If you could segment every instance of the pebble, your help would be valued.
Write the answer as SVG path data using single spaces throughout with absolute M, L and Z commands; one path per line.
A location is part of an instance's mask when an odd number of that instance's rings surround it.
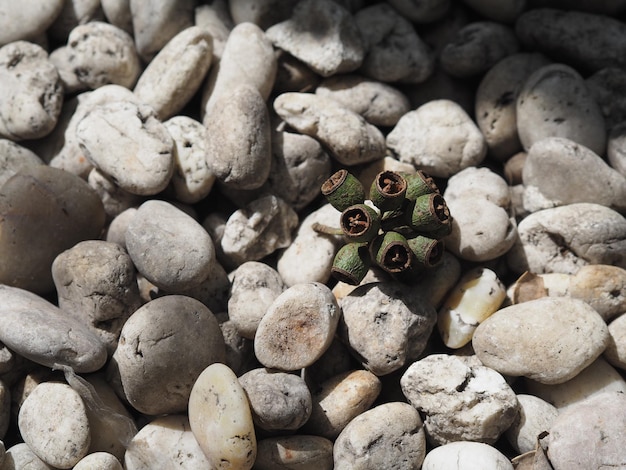
M 505 436 L 507 440 L 519 454 L 535 451 L 540 434 L 548 432 L 557 416 L 559 412 L 556 407 L 536 396 L 527 394 L 517 394 L 519 409 L 518 413 L 510 428 L 505 431 Z
M 358 287 L 341 300 L 342 315 L 339 328 L 339 335 L 354 355 L 366 369 L 378 376 L 389 374 L 416 360 L 423 351 L 436 323 L 436 311 L 420 292 L 407 291 L 405 285 L 395 282 L 378 282 L 365 284 Z
M 288 247 L 292 240 L 292 232 L 298 224 L 298 217 L 296 213 L 288 204 L 278 197 L 271 195 L 254 200 L 243 208 L 233 212 L 226 222 L 221 241 L 221 247 L 225 255 L 238 265 L 248 261 L 258 261 L 279 249 Z
M 271 160 L 271 130 L 268 110 L 263 98 L 255 87 L 248 85 L 240 85 L 227 93 L 223 92 L 213 105 L 211 113 L 206 115 L 204 123 L 207 129 L 208 140 L 206 157 L 210 169 L 217 179 L 226 186 L 235 189 L 247 190 L 256 189 L 263 185 L 269 176 Z
M 249 361 L 252 356 L 253 346 L 252 340 L 244 338 L 240 335 L 232 322 L 228 318 L 227 312 L 223 312 L 216 314 L 225 343 L 225 357 L 224 364 L 233 370 L 238 376 L 244 373 L 249 367 Z
M 626 421 L 626 397 L 623 392 L 607 392 L 580 403 L 559 414 L 550 430 L 548 456 L 555 470 L 569 469 L 574 470 L 596 468 L 620 468 L 626 461 L 626 443 L 623 431 Z
M 211 169 L 207 158 L 209 134 L 207 129 L 199 122 L 187 116 L 179 115 L 171 118 L 163 123 L 166 129 L 174 141 L 175 148 L 174 157 L 174 170 L 171 181 L 176 199 L 181 202 L 191 204 L 201 201 L 208 195 L 213 187 L 216 177 Z
M 260 470 L 333 470 L 333 442 L 320 436 L 306 435 L 293 435 L 291 436 L 269 437 L 259 441 L 257 457 L 253 468 Z
M 9 178 L 23 169 L 27 170 L 30 167 L 37 166 L 45 164 L 39 156 L 27 148 L 7 139 L 0 139 L 0 188 Z
M 407 403 L 399 402 L 390 402 L 378 406 L 364 412 L 352 420 L 340 433 L 335 442 L 333 455 L 334 455 L 335 470 L 365 470 L 369 469 L 374 470 L 385 468 L 391 464 L 396 468 L 420 468 L 426 454 L 426 440 L 422 422 L 417 410 Z
M 485 199 L 505 209 L 509 208 L 511 201 L 510 188 L 505 179 L 497 173 L 486 167 L 478 167 L 472 166 L 464 169 L 449 178 L 443 194 L 446 203 L 463 199 Z
M 165 290 L 188 289 L 197 286 L 207 278 L 215 261 L 215 249 L 211 238 L 204 228 L 190 216 L 170 203 L 158 200 L 148 200 L 140 206 L 127 227 L 125 238 L 126 248 L 138 271 L 156 286 Z
M 125 210 L 113 218 L 107 228 L 106 233 L 105 240 L 109 242 L 115 243 L 126 249 L 125 235 L 128 226 L 133 218 L 136 214 L 138 208 L 132 207 Z
M 174 171 L 174 141 L 151 107 L 129 101 L 116 101 L 96 106 L 77 123 L 75 132 L 80 146 L 86 158 L 104 173 L 112 178 L 117 185 L 131 193 L 144 196 L 157 194 L 167 187 Z
M 96 192 L 102 201 L 108 222 L 110 220 L 129 208 L 139 206 L 142 201 L 140 196 L 131 193 L 117 186 L 111 178 L 96 168 L 92 168 L 87 177 L 87 182 L 92 189 Z
M 481 75 L 502 59 L 518 52 L 520 46 L 512 28 L 497 22 L 489 21 L 478 21 L 470 23 L 458 30 L 452 40 L 443 49 L 440 54 L 441 68 L 455 78 L 467 78 Z
M 372 373 L 364 370 L 351 370 L 332 377 L 319 384 L 312 392 L 312 411 L 309 419 L 302 428 L 302 432 L 324 437 L 331 440 L 335 440 L 346 426 L 354 419 L 370 408 L 381 392 L 382 385 L 379 379 Z
M 591 307 L 581 300 L 564 297 L 546 297 L 503 308 L 491 316 L 478 326 L 473 337 L 472 344 L 478 358 L 486 365 L 505 375 L 524 376 L 546 384 L 556 384 L 564 382 L 574 377 L 597 358 L 605 349 L 609 339 L 608 329 L 602 317 Z
M 622 370 L 626 370 L 626 315 L 622 314 L 608 324 L 608 328 L 610 337 L 607 347 L 604 353 L 604 357 L 614 366 Z
M 267 181 L 268 186 L 274 194 L 292 206 L 295 211 L 299 211 L 315 200 L 319 196 L 321 184 L 332 174 L 330 157 L 318 141 L 309 136 L 285 131 L 274 130 L 271 140 L 272 150 L 272 158 L 270 171 Z
M 245 22 L 254 23 L 264 30 L 277 23 L 288 19 L 292 12 L 294 5 L 292 1 L 270 0 L 258 1 L 252 4 L 245 0 L 232 0 L 228 2 L 229 4 L 229 10 L 234 22 L 238 24 Z
M 626 269 L 626 219 L 619 213 L 601 205 L 590 203 L 576 203 L 538 211 L 524 218 L 518 225 L 518 239 L 507 255 L 507 263 L 513 271 L 519 273 L 526 271 L 537 273 L 547 273 L 554 272 L 574 274 L 583 266 L 589 264 L 607 264 Z M 572 224 L 573 219 L 579 223 Z
M 166 120 L 179 113 L 188 102 L 199 89 L 212 63 L 212 39 L 208 31 L 198 26 L 192 26 L 183 30 L 171 39 L 152 60 L 141 74 L 133 90 L 140 101 L 154 108 L 160 120 Z
M 41 46 L 25 41 L 14 41 L 0 48 L 0 80 L 3 84 L 3 92 L 0 98 L 0 136 L 15 141 L 40 138 L 50 133 L 56 125 L 63 103 L 63 90 L 56 67 L 50 61 L 47 53 Z
M 438 329 L 444 343 L 448 348 L 457 349 L 461 348 L 470 342 L 478 325 L 499 309 L 506 296 L 505 287 L 494 271 L 484 267 L 478 267 L 467 271 L 448 295 L 438 313 Z
M 449 11 L 451 3 L 450 0 L 433 0 L 425 2 L 421 2 L 417 3 L 410 0 L 389 0 L 389 3 L 403 15 L 413 22 L 418 23 L 430 23 L 440 19 Z
M 213 42 L 213 55 L 218 61 L 221 59 L 225 44 L 234 25 L 229 10 L 229 4 L 224 0 L 220 0 L 207 4 L 197 5 L 194 12 L 194 24 L 203 28 L 212 36 Z
M 156 418 L 146 424 L 132 439 L 124 456 L 124 469 L 129 470 L 150 470 L 156 468 L 169 469 L 194 468 L 211 468 L 211 464 L 200 447 L 191 430 L 189 420 L 185 415 L 173 414 Z
M 350 166 L 369 162 L 383 158 L 385 154 L 385 139 L 381 131 L 367 122 L 363 117 L 332 99 L 311 93 L 288 92 L 280 95 L 274 100 L 273 105 L 275 111 L 287 124 L 301 133 L 315 138 L 327 149 L 333 158 L 343 165 Z
M 64 0 L 55 0 L 46 2 L 42 4 L 35 0 L 25 1 L 27 2 L 15 3 L 7 3 L 3 4 L 0 10 L 0 17 L 2 21 L 0 29 L 0 47 L 9 43 L 21 40 L 32 40 L 44 33 L 60 13 L 64 4 Z
M 523 12 L 526 7 L 526 0 L 507 0 L 503 1 L 485 0 L 463 0 L 464 3 L 480 14 L 485 16 L 495 21 L 506 23 L 511 23 L 515 21 L 519 15 Z
M 130 2 L 127 0 L 101 0 L 101 7 L 104 15 L 107 21 L 130 34 L 134 33 L 133 32 L 132 15 L 130 9 Z
M 622 68 L 610 66 L 599 70 L 585 79 L 585 83 L 599 105 L 605 120 L 607 130 L 611 130 L 617 126 L 626 119 L 626 100 L 623 95 L 622 91 L 626 85 L 626 75 Z
M 515 32 L 522 45 L 527 49 L 537 50 L 549 56 L 557 57 L 562 61 L 585 70 L 593 72 L 605 67 L 625 65 L 626 53 L 626 27 L 622 22 L 608 16 L 578 11 L 565 11 L 549 8 L 537 8 L 522 13 L 517 19 L 515 25 Z
M 487 143 L 489 155 L 500 161 L 506 161 L 516 153 L 522 150 L 517 128 L 516 103 L 520 90 L 526 80 L 535 70 L 550 63 L 546 57 L 538 53 L 521 52 L 509 55 L 492 66 L 483 76 L 476 91 L 475 116 L 477 125 L 483 134 Z
M 524 208 L 530 212 L 551 207 L 581 202 L 595 203 L 609 207 L 619 212 L 626 212 L 626 177 L 613 169 L 599 156 L 584 146 L 566 138 L 548 137 L 532 145 L 525 161 L 522 175 L 525 188 L 524 199 Z M 590 174 L 595 176 L 589 178 Z
M 109 364 L 107 373 L 118 394 L 126 399 L 137 410 L 146 414 L 153 415 L 182 412 L 186 409 L 192 387 L 200 373 L 209 365 L 224 360 L 225 350 L 224 341 L 216 318 L 208 308 L 193 298 L 177 295 L 168 295 L 151 301 L 136 310 L 123 326 L 118 345 Z
M 71 30 L 80 25 L 103 20 L 103 15 L 99 0 L 70 0 L 65 2 L 63 7 L 60 13 L 52 24 L 48 32 L 51 38 L 58 42 L 65 41 L 71 32 Z
M 193 25 L 193 21 L 195 2 L 191 0 L 161 0 L 147 4 L 141 0 L 128 0 L 132 18 L 132 23 L 136 47 L 139 54 L 144 62 L 149 62 L 176 34 Z
M 314 92 L 318 95 L 332 98 L 347 108 L 359 114 L 369 123 L 376 126 L 387 127 L 395 126 L 400 118 L 410 110 L 410 104 L 407 97 L 397 89 L 385 83 L 370 79 L 354 74 L 325 78 L 316 88 Z
M 341 311 L 330 289 L 321 283 L 313 282 L 293 285 L 280 294 L 272 303 L 258 325 L 254 342 L 254 348 L 257 359 L 266 367 L 287 371 L 294 371 L 313 364 L 330 346 L 336 331 Z
M 387 136 L 386 141 L 388 149 L 392 151 L 400 161 L 410 163 L 432 176 L 437 177 L 448 177 L 470 166 L 475 166 L 481 163 L 486 155 L 487 147 L 484 137 L 470 117 L 456 102 L 445 99 L 431 101 L 405 114 Z M 442 139 L 443 134 L 446 138 Z
M 311 393 L 304 380 L 298 375 L 270 370 L 265 368 L 258 368 L 248 371 L 239 377 L 239 381 L 244 390 L 249 401 L 253 420 L 256 426 L 266 431 L 292 431 L 301 427 L 310 418 L 312 407 Z
M 233 371 L 223 364 L 216 363 L 207 367 L 196 380 L 189 399 L 188 412 L 192 433 L 212 466 L 223 469 L 249 470 L 253 466 L 257 452 L 257 443 L 251 411 L 245 393 Z
M 53 470 L 53 468 L 40 459 L 30 448 L 26 443 L 21 442 L 7 449 L 5 458 L 2 462 L 2 468 L 8 470 L 16 470 L 24 468 L 30 470 Z
M 114 456 L 105 452 L 97 452 L 84 456 L 73 468 L 73 470 L 124 470 L 119 460 Z
M 68 385 L 64 383 L 44 382 L 35 387 L 23 403 L 19 411 L 18 424 L 21 435 L 25 442 L 39 458 L 51 466 L 64 469 L 72 468 L 83 457 L 87 454 L 90 442 L 90 429 L 85 406 L 79 394 Z
M 500 374 L 471 357 L 466 358 L 444 354 L 432 354 L 410 365 L 400 379 L 401 390 L 411 405 L 425 416 L 424 425 L 428 441 L 437 447 L 456 441 L 474 441 L 492 444 L 510 427 L 517 413 L 518 403 L 514 392 Z
M 254 339 L 259 323 L 273 302 L 287 288 L 276 270 L 267 264 L 254 261 L 250 261 L 242 264 L 230 274 L 229 278 L 231 283 L 227 311 L 230 319 L 240 335 L 249 339 Z
M 606 128 L 601 110 L 583 78 L 576 70 L 569 66 L 557 63 L 544 66 L 537 69 L 527 78 L 517 97 L 516 105 L 517 127 L 520 140 L 525 150 L 529 151 L 533 144 L 548 137 L 560 137 L 569 139 L 582 145 L 599 155 L 603 155 L 606 147 Z
M 266 33 L 268 38 L 274 46 L 287 52 L 306 64 L 315 72 L 323 77 L 355 71 L 361 64 L 365 53 L 360 32 L 350 12 L 339 4 L 331 0 L 301 0 L 294 8 L 290 18 L 274 25 L 267 29 Z
M 80 178 L 67 172 L 43 165 L 21 169 L 0 188 L 0 257 L 4 261 L 0 266 L 0 282 L 6 284 L 40 293 L 50 292 L 54 287 L 50 268 L 55 257 L 64 250 L 83 240 L 97 238 L 102 231 L 105 221 L 105 215 L 102 203 L 96 193 Z
M 626 141 L 624 135 L 624 130 L 626 124 L 618 124 L 610 131 L 607 147 L 607 160 L 611 167 L 622 175 L 626 177 Z
M 375 80 L 383 82 L 420 83 L 424 81 L 432 74 L 434 67 L 434 55 L 424 41 L 418 36 L 412 23 L 401 15 L 390 4 L 380 3 L 361 9 L 353 16 L 362 37 L 365 51 L 365 55 L 358 72 Z
M 110 354 L 115 350 L 119 334 L 123 325 L 130 316 L 141 304 L 135 273 L 135 268 L 130 257 L 123 248 L 116 244 L 99 240 L 90 240 L 80 242 L 57 256 L 52 265 L 52 274 L 58 298 L 59 308 L 94 332 L 107 347 Z
M 480 442 L 452 442 L 433 449 L 427 455 L 422 466 L 422 470 L 514 470 L 513 466 L 507 457 L 495 448 Z

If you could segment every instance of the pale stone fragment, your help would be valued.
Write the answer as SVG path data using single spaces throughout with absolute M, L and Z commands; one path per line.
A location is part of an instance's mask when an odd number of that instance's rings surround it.
M 626 370 L 626 315 L 622 314 L 608 324 L 608 328 L 610 337 L 609 342 L 605 351 L 604 356 L 613 366 L 623 370 Z
M 421 470 L 513 470 L 514 468 L 509 459 L 494 447 L 478 442 L 451 442 L 432 450 L 427 454 Z
M 24 468 L 30 470 L 54 470 L 54 467 L 47 464 L 34 453 L 26 443 L 22 442 L 12 446 L 7 450 L 5 458 L 2 463 L 2 470 L 16 470 Z
M 216 60 L 221 60 L 225 44 L 234 25 L 230 15 L 228 2 L 225 0 L 216 0 L 208 4 L 201 4 L 197 5 L 194 11 L 194 24 L 206 30 L 211 36 L 213 40 L 213 55 Z

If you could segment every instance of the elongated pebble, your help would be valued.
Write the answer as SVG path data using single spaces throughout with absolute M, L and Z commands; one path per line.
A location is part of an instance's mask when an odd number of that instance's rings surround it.
M 266 367 L 289 371 L 297 370 L 313 364 L 330 346 L 336 331 L 341 311 L 331 290 L 324 284 L 313 282 L 293 285 L 279 295 L 270 306 L 258 326 L 254 343 L 254 349 L 258 360 Z
M 227 365 L 216 363 L 207 367 L 200 375 L 193 386 L 189 400 L 188 412 L 191 429 L 194 436 L 211 464 L 217 468 L 225 470 L 248 470 L 252 468 L 257 455 L 257 442 L 250 407 L 244 390 L 239 383 L 236 375 Z

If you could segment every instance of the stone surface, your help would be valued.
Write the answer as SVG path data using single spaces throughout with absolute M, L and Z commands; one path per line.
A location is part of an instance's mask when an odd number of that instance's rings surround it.
M 101 21 L 103 18 L 100 2 L 99 0 L 70 0 L 65 2 L 60 13 L 50 27 L 48 33 L 53 40 L 57 42 L 61 42 L 66 40 L 73 29 L 80 25 L 92 22 Z
M 98 195 L 102 201 L 108 221 L 131 207 L 135 207 L 141 204 L 142 198 L 123 189 L 116 185 L 112 178 L 98 169 L 93 167 L 86 178 L 89 185 Z
M 510 428 L 505 431 L 505 436 L 508 441 L 519 454 L 521 454 L 535 450 L 540 434 L 548 432 L 557 416 L 559 412 L 556 407 L 536 396 L 525 394 L 518 394 L 517 398 L 519 405 L 518 413 Z
M 556 384 L 564 382 L 574 377 L 597 358 L 605 349 L 609 339 L 608 329 L 604 321 L 596 311 L 587 304 L 577 299 L 561 297 L 546 297 L 502 308 L 479 325 L 474 334 L 472 345 L 479 359 L 487 366 L 507 375 L 527 377 L 545 384 Z
M 223 364 L 216 363 L 206 368 L 197 379 L 190 396 L 188 409 L 191 429 L 195 438 L 205 454 L 210 464 L 218 468 L 237 470 L 248 470 L 252 468 L 257 455 L 257 442 L 251 412 L 245 392 L 239 383 L 233 371 Z
M 42 4 L 35 0 L 17 3 L 6 3 L 2 5 L 0 12 L 0 16 L 2 20 L 0 27 L 0 46 L 19 40 L 31 40 L 44 33 L 48 27 L 52 24 L 63 8 L 64 0 L 53 0 Z
M 466 358 L 444 354 L 433 354 L 413 363 L 404 373 L 400 380 L 400 386 L 409 403 L 425 416 L 424 423 L 427 438 L 432 444 L 441 446 L 456 441 L 474 441 L 493 444 L 513 422 L 518 408 L 518 403 L 515 394 L 500 374 L 471 357 Z
M 411 0 L 390 0 L 389 3 L 403 15 L 405 16 L 413 22 L 420 23 L 429 23 L 442 18 L 449 10 L 451 2 L 448 0 L 431 0 L 417 3 Z
M 608 66 L 599 70 L 585 79 L 585 83 L 599 105 L 605 120 L 607 130 L 612 130 L 618 126 L 626 119 L 626 101 L 622 93 L 624 86 L 626 86 L 626 75 L 621 67 Z
M 320 436 L 306 435 L 291 435 L 293 436 L 269 437 L 258 441 L 258 454 L 253 468 L 260 470 L 273 470 L 285 468 L 296 470 L 333 470 L 333 442 Z
M 22 442 L 14 445 L 7 450 L 5 458 L 2 463 L 3 469 L 7 467 L 7 470 L 15 470 L 23 468 L 27 468 L 30 470 L 53 470 L 53 468 L 40 459 L 29 447 L 26 443 Z
M 45 163 L 35 153 L 24 147 L 8 139 L 0 139 L 0 188 L 9 178 L 22 169 L 26 169 L 33 166 L 43 165 Z
M 105 452 L 95 452 L 83 457 L 73 468 L 73 470 L 124 470 L 119 460 L 114 456 Z
M 624 176 L 626 176 L 626 144 L 624 128 L 626 127 L 626 124 L 618 124 L 610 131 L 607 147 L 607 160 L 611 167 Z
M 509 207 L 511 201 L 510 190 L 509 186 L 504 178 L 494 171 L 486 167 L 478 167 L 472 166 L 464 169 L 449 178 L 443 196 L 447 203 L 460 199 L 485 199 L 505 209 Z
M 224 0 L 215 1 L 210 4 L 201 4 L 196 6 L 194 10 L 194 23 L 209 32 L 213 39 L 213 54 L 216 59 L 221 60 L 225 45 L 234 26 L 229 10 L 229 4 Z
M 337 328 L 341 311 L 330 289 L 321 283 L 313 282 L 293 285 L 279 295 L 272 303 L 258 325 L 254 343 L 255 354 L 260 363 L 266 367 L 289 371 L 294 371 L 313 364 L 329 347 Z
M 423 463 L 422 470 L 513 470 L 513 466 L 507 457 L 496 449 L 483 443 L 477 442 L 452 442 L 436 448 L 428 453 Z
M 608 329 L 610 337 L 606 350 L 604 352 L 604 357 L 614 366 L 622 370 L 626 369 L 626 315 L 622 314 L 608 324 Z
M 355 418 L 344 428 L 335 441 L 334 450 L 334 456 L 335 470 L 375 470 L 392 466 L 398 469 L 407 469 L 420 468 L 426 454 L 426 441 L 421 418 L 416 410 L 408 404 L 400 402 L 390 402 L 378 406 L 364 412 Z
M 225 351 L 224 342 L 217 320 L 211 311 L 197 300 L 185 296 L 169 295 L 149 302 L 140 308 L 127 320 L 122 329 L 118 346 L 108 367 L 107 373 L 118 394 L 123 397 L 138 411 L 150 415 L 182 412 L 186 410 L 192 388 L 200 373 L 209 365 L 224 360 Z

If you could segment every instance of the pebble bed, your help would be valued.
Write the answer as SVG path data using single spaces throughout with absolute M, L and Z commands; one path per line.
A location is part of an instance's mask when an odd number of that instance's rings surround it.
M 427 1 L 291 0 L 21 0 L 0 6 L 0 469 L 287 469 L 560 470 L 626 468 L 626 7 L 621 0 L 433 0 Z M 441 262 L 412 280 L 372 267 L 357 287 L 331 276 L 334 256 L 346 241 L 340 235 L 321 233 L 316 226 L 338 227 L 340 213 L 321 196 L 320 186 L 339 169 L 348 169 L 368 191 L 379 172 L 427 173 L 438 186 L 453 219 Z

